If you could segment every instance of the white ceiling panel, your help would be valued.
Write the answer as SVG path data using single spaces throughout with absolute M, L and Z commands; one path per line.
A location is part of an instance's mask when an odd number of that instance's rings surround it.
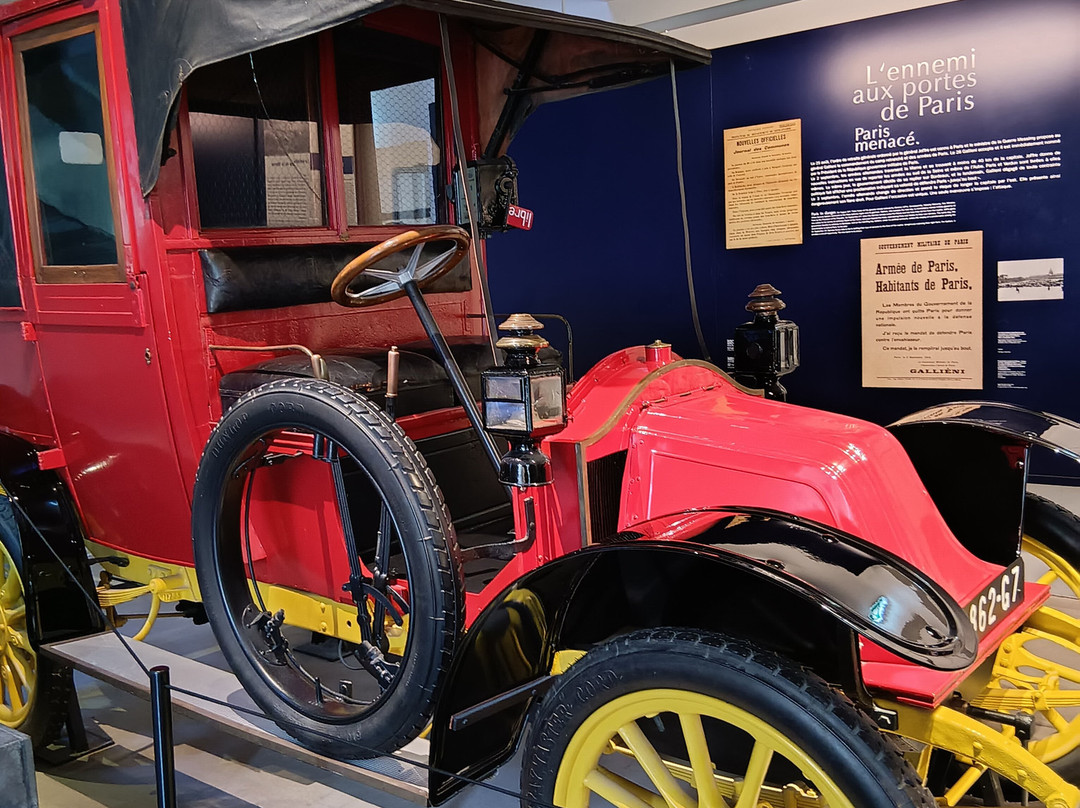
M 704 2 L 698 0 L 525 0 L 518 0 L 519 4 L 648 28 L 709 49 L 822 27 L 957 0 L 725 0 L 721 2 Z

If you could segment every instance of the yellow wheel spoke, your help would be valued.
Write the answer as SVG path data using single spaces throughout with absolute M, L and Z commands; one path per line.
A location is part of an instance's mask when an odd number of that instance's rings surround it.
M 1054 728 L 1060 733 L 1067 732 L 1070 728 L 1070 722 L 1058 710 L 1051 708 L 1042 711 L 1045 717 Z
M 19 631 L 9 628 L 7 634 L 7 643 L 12 647 L 20 649 L 27 653 L 32 653 L 29 642 L 25 634 Z
M 659 795 L 645 789 L 629 780 L 598 766 L 585 776 L 584 783 L 587 788 L 619 808 L 668 808 L 668 803 Z
M 13 674 L 7 662 L 5 662 L 0 665 L 0 677 L 3 681 L 4 689 L 8 698 L 5 700 L 10 704 L 13 711 L 16 714 L 23 710 L 24 704 L 19 687 L 15 683 Z
M 754 745 L 735 808 L 755 808 L 773 755 L 773 749 L 758 740 Z
M 1032 555 L 1047 567 L 1047 571 L 1038 579 L 1038 583 L 1050 583 L 1056 580 L 1063 582 L 1072 592 L 1074 596 L 1080 596 L 1080 575 L 1068 560 L 1029 535 L 1025 534 L 1022 539 L 1022 549 Z
M 1052 569 L 1046 572 L 1040 577 L 1037 579 L 1036 583 L 1042 585 L 1048 585 L 1060 579 L 1059 575 Z
M 7 548 L 0 544 L 0 654 L 0 723 L 18 729 L 27 719 L 34 696 L 37 681 L 35 656 L 26 633 L 26 608 L 21 580 Z
M 697 791 L 699 808 L 728 808 L 728 804 L 721 795 L 714 777 L 714 771 L 700 715 L 679 713 L 679 718 L 693 773 L 693 785 Z
M 694 808 L 694 802 L 685 792 L 636 723 L 631 722 L 619 729 L 619 734 L 631 749 L 642 768 L 667 802 L 676 808 Z
M 1 586 L 0 584 L 0 603 L 9 606 L 19 599 L 22 593 L 19 579 L 13 567 L 5 570 L 5 577 Z
M 9 646 L 5 651 L 7 657 L 11 668 L 20 681 L 23 688 L 29 689 L 30 683 L 26 669 L 15 653 L 13 649 Z

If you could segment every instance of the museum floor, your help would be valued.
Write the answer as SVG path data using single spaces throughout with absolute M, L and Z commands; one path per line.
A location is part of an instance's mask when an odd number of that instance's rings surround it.
M 408 808 L 412 803 L 227 734 L 214 724 L 175 714 L 174 723 L 178 803 L 186 808 L 239 808 L 246 806 L 293 808 L 316 805 L 322 808 L 375 805 L 385 808 Z M 146 700 L 76 673 L 79 696 L 88 730 L 106 734 L 114 745 L 85 758 L 54 767 L 38 762 L 37 782 L 40 808 L 147 808 L 156 805 L 150 711 Z M 153 642 L 195 660 L 225 668 L 209 626 L 193 626 L 188 620 L 161 620 L 150 636 Z M 450 804 L 475 808 L 512 808 L 517 800 L 473 788 Z M 516 767 L 509 763 L 494 780 L 508 789 L 516 786 Z
M 303 805 L 330 808 L 375 805 L 385 808 L 406 808 L 414 804 L 222 732 L 215 725 L 177 715 L 174 723 L 178 802 L 186 808 L 296 808 Z M 148 808 L 155 805 L 153 753 L 148 702 L 84 676 L 76 675 L 80 699 L 88 726 L 106 733 L 115 744 L 86 758 L 51 768 L 39 763 L 37 783 L 41 808 Z M 150 635 L 150 642 L 204 663 L 225 668 L 209 626 L 193 627 L 188 620 L 163 620 Z M 453 808 L 515 808 L 517 801 L 503 794 L 472 786 L 448 804 Z M 1080 488 L 1033 485 L 1032 489 L 1080 514 Z M 518 765 L 511 760 L 489 782 L 507 789 L 516 789 Z M 1080 617 L 1080 602 L 1060 596 L 1054 605 Z

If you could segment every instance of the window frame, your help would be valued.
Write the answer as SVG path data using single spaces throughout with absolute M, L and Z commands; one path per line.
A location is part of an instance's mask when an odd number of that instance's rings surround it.
M 12 36 L 11 41 L 16 86 L 21 165 L 23 171 L 27 219 L 36 282 L 43 284 L 74 283 L 126 283 L 126 276 L 119 200 L 117 194 L 118 180 L 113 147 L 113 136 L 104 63 L 100 20 L 96 12 L 55 22 Z M 75 265 L 46 264 L 44 240 L 37 188 L 37 178 L 34 170 L 31 132 L 28 112 L 29 108 L 23 54 L 35 48 L 83 35 L 89 33 L 94 35 L 103 128 L 103 151 L 106 167 L 117 260 L 111 264 Z
M 15 212 L 12 203 L 13 199 L 11 191 L 14 185 L 9 181 L 8 171 L 10 162 L 4 150 L 7 137 L 4 128 L 4 122 L 0 119 L 0 192 L 3 196 L 2 201 L 7 205 L 7 225 L 10 229 L 11 251 L 12 264 L 14 269 L 14 282 L 19 301 L 16 305 L 5 305 L 0 301 L 0 312 L 21 312 L 25 310 L 25 304 L 19 266 Z M 0 228 L 4 228 L 4 223 L 0 221 Z
M 342 153 L 335 58 L 332 29 L 315 34 L 318 62 L 318 97 L 320 141 L 323 156 L 322 189 L 326 213 L 326 224 L 321 226 L 234 228 L 204 228 L 200 218 L 186 86 L 181 99 L 177 128 L 188 208 L 191 212 L 190 229 L 197 242 L 215 246 L 264 246 L 273 244 L 350 243 L 377 243 L 417 226 L 407 224 L 367 225 L 349 225 Z M 439 55 L 440 64 L 435 77 L 435 95 L 438 107 L 436 136 L 441 155 L 440 171 L 443 182 L 443 199 L 437 211 L 436 224 L 453 221 L 451 153 L 451 134 L 444 123 L 448 92 L 442 65 L 441 42 L 427 32 L 410 31 L 393 24 L 381 25 L 370 19 L 368 26 L 373 29 L 415 40 L 435 48 Z

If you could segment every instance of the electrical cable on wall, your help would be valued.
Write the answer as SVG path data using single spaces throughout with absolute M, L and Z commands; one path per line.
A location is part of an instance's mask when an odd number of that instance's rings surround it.
M 693 324 L 701 355 L 707 361 L 712 361 L 702 331 L 696 297 L 692 267 L 690 236 L 688 218 L 683 160 L 682 138 L 675 67 L 674 61 L 669 59 L 675 125 L 677 174 L 681 205 L 687 280 Z

